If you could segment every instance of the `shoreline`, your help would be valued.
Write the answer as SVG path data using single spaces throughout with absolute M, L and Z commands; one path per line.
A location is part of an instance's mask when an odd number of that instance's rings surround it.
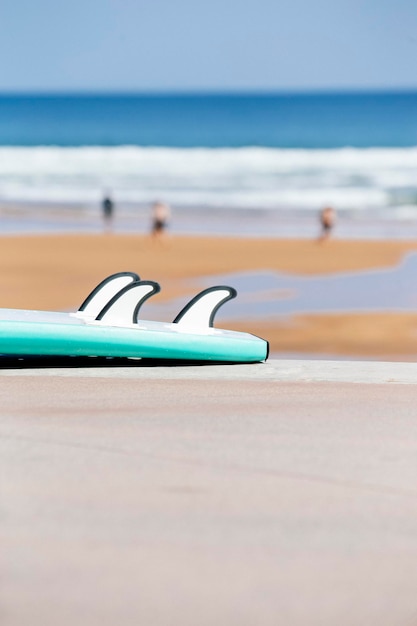
M 316 239 L 320 231 L 319 209 L 291 209 L 287 207 L 267 208 L 236 208 L 221 206 L 183 207 L 172 205 L 172 221 L 168 227 L 173 236 L 202 236 L 206 235 L 222 237 Z M 32 202 L 0 200 L 0 235 L 59 234 L 100 234 L 104 231 L 100 201 L 82 203 Z M 376 241 L 417 239 L 417 219 L 408 211 L 401 217 L 393 217 L 387 209 L 356 210 L 338 210 L 334 236 L 338 239 L 369 240 Z M 151 222 L 151 205 L 144 203 L 116 203 L 113 224 L 113 232 L 120 234 L 134 233 L 140 235 L 149 233 Z
M 269 276 L 282 275 L 302 279 L 300 289 L 311 280 L 332 278 L 336 288 L 346 276 L 352 278 L 350 289 L 358 288 L 357 301 L 374 289 L 385 288 L 385 280 L 375 282 L 381 271 L 400 266 L 408 254 L 417 252 L 417 241 L 370 241 L 334 239 L 322 245 L 307 239 L 263 239 L 236 237 L 169 236 L 162 242 L 154 242 L 147 236 L 135 234 L 42 234 L 2 236 L 0 250 L 0 307 L 64 311 L 76 310 L 91 289 L 107 275 L 120 271 L 135 271 L 144 279 L 160 282 L 162 291 L 143 307 L 143 318 L 170 322 L 183 305 L 200 290 L 211 284 L 236 284 L 240 296 L 220 310 L 215 326 L 253 333 L 269 340 L 272 355 L 287 354 L 338 356 L 411 360 L 417 353 L 417 299 L 414 308 L 413 283 L 403 285 L 410 294 L 409 309 L 403 311 L 373 310 L 308 311 L 308 298 L 302 311 L 286 314 L 280 313 L 280 303 L 295 296 L 289 291 L 263 288 L 261 283 L 267 271 Z M 250 276 L 250 286 L 241 288 L 238 280 L 242 273 Z M 272 315 L 269 311 L 271 299 L 277 303 L 277 312 Z M 394 272 L 391 279 L 394 284 L 398 281 Z M 325 281 L 323 294 L 330 289 Z M 360 279 L 366 274 L 368 283 Z

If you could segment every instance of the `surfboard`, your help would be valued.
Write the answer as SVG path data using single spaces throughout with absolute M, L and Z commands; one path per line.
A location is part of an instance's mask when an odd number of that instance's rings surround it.
M 140 319 L 140 310 L 143 302 L 161 290 L 157 282 L 142 281 L 136 273 L 122 272 L 106 278 L 91 292 L 76 312 L 71 313 L 14 309 L 0 309 L 0 354 L 7 355 L 128 357 L 132 358 L 228 362 L 257 362 L 266 360 L 268 353 L 268 342 L 252 334 L 214 328 L 214 318 L 220 306 L 237 295 L 233 287 L 217 286 L 208 288 L 196 295 L 180 312 L 172 322 L 159 322 Z

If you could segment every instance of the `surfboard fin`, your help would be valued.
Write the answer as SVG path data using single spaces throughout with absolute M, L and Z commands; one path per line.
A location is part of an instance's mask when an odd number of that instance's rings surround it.
M 122 290 L 129 285 L 140 280 L 139 276 L 133 272 L 120 272 L 109 276 L 99 283 L 91 292 L 80 306 L 76 314 L 79 317 L 95 318 L 103 309 L 108 302 Z
M 216 286 L 205 289 L 194 297 L 190 301 L 180 312 L 176 317 L 173 322 L 182 326 L 202 328 L 209 327 L 213 327 L 214 322 L 214 318 L 219 308 L 227 301 L 236 297 L 237 293 L 234 288 L 226 286 Z
M 136 281 L 131 284 L 129 284 L 122 289 L 110 299 L 96 317 L 95 320 L 105 322 L 110 325 L 115 324 L 128 325 L 138 322 L 138 317 L 139 311 L 143 303 L 150 297 L 161 290 L 158 283 L 151 281 Z

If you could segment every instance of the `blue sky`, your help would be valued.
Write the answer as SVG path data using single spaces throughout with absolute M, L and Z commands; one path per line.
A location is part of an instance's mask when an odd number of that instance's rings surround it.
M 417 1 L 411 0 L 205 0 L 0 0 L 0 91 L 158 90 L 297 90 L 353 88 L 417 88 Z

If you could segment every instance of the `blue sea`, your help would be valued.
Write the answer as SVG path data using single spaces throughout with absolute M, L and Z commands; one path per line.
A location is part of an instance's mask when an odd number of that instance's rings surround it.
M 110 192 L 121 211 L 145 208 L 157 198 L 170 203 L 175 211 L 220 218 L 228 211 L 239 212 L 243 219 L 250 214 L 273 214 L 276 218 L 312 214 L 328 203 L 333 205 L 339 214 L 353 220 L 388 220 L 406 223 L 417 218 L 417 92 L 251 94 L 0 95 L 0 203 L 4 206 L 29 206 L 81 207 L 86 211 L 96 211 L 103 193 Z

